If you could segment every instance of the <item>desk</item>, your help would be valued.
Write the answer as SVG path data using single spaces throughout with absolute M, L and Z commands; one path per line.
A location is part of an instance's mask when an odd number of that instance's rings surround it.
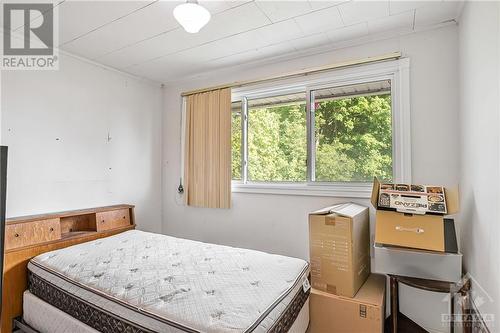
M 390 274 L 390 287 L 391 309 L 391 328 L 392 333 L 398 333 L 399 296 L 399 283 L 415 288 L 432 292 L 445 293 L 450 293 L 450 301 L 451 305 L 450 310 L 450 333 L 454 333 L 454 325 L 455 327 L 454 318 L 455 310 L 454 306 L 455 300 L 455 295 L 459 293 L 464 297 L 470 288 L 470 280 L 466 280 L 462 285 L 452 282 L 437 281 L 433 280 L 408 277 Z M 465 313 L 465 307 L 462 308 L 462 313 Z M 464 333 L 468 332 L 464 326 Z

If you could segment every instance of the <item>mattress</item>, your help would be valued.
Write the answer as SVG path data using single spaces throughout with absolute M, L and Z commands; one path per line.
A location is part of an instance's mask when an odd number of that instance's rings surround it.
M 199 242 L 134 230 L 113 236 L 42 254 L 32 259 L 29 264 L 29 289 L 31 293 L 54 307 L 63 311 L 96 330 L 103 332 L 288 332 L 307 301 L 309 293 L 309 264 L 303 260 L 261 252 Z
M 98 333 L 98 331 L 51 305 L 45 302 L 28 291 L 25 291 L 23 295 L 23 319 L 24 323 L 29 325 L 30 327 L 38 332 L 63 333 Z
M 64 312 L 45 302 L 32 294 L 26 290 L 23 296 L 23 321 L 38 332 L 63 333 L 96 333 L 99 332 Z M 288 333 L 305 333 L 309 324 L 309 299 L 304 304 Z

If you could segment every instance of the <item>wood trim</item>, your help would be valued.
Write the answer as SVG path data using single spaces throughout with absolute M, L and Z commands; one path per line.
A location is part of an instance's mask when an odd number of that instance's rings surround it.
M 130 209 L 136 207 L 133 205 L 121 204 L 119 205 L 115 205 L 84 209 L 64 211 L 58 212 L 24 216 L 8 218 L 6 220 L 6 224 L 13 224 L 29 222 L 56 218 L 60 218 L 72 216 L 83 215 L 101 212 L 103 212 L 128 208 Z
M 401 276 L 397 276 L 389 275 L 395 278 L 397 282 L 404 284 L 411 287 L 427 291 L 441 293 L 450 293 L 458 285 L 454 282 L 450 282 L 433 280 Z M 468 284 L 462 288 L 468 290 L 469 286 Z
M 51 219 L 34 221 L 27 223 L 12 224 L 6 225 L 4 236 L 5 236 L 5 247 L 6 251 L 16 248 L 28 246 L 34 244 L 38 244 L 61 239 L 61 224 L 60 219 L 56 218 L 57 219 Z
M 83 215 L 96 214 L 104 212 L 110 212 L 118 210 L 129 209 L 130 224 L 117 227 L 113 229 L 99 231 L 95 230 L 79 230 L 61 234 L 59 239 L 51 240 L 44 242 L 21 247 L 6 249 L 4 253 L 3 286 L 3 291 L 0 333 L 8 333 L 12 332 L 13 319 L 22 315 L 22 304 L 23 294 L 27 287 L 27 266 L 30 259 L 43 253 L 117 234 L 135 228 L 134 206 L 130 205 L 116 205 L 110 206 L 54 213 L 12 218 L 8 220 L 8 224 L 12 226 L 19 224 L 25 226 L 22 224 L 29 222 L 43 223 L 43 221 L 54 221 L 54 219 L 69 218 L 74 217 L 77 219 Z
M 238 81 L 210 87 L 192 90 L 190 91 L 182 92 L 181 95 L 183 97 L 199 93 L 228 88 L 234 88 L 254 84 L 267 82 L 300 76 L 314 74 L 335 69 L 382 61 L 401 58 L 401 52 L 394 52 L 383 55 L 354 60 L 346 61 L 338 63 L 320 66 L 283 74 L 265 78 L 242 81 Z

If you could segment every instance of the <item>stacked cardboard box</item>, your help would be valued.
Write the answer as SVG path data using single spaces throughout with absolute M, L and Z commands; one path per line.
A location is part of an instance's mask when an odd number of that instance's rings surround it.
M 375 272 L 444 281 L 453 282 L 460 280 L 462 272 L 462 255 L 458 253 L 454 221 L 444 217 L 458 212 L 458 190 L 439 186 L 404 184 L 381 184 L 375 177 L 373 187 L 371 201 L 373 206 L 376 210 L 374 256 L 375 254 Z
M 372 274 L 353 298 L 339 296 L 313 289 L 310 295 L 310 320 L 309 333 L 368 333 L 372 332 L 380 333 L 384 331 L 385 306 L 385 292 L 386 278 L 382 275 Z
M 458 190 L 437 186 L 433 186 L 398 184 L 381 184 L 375 177 L 373 187 L 371 201 L 376 211 L 375 243 L 441 252 L 445 252 L 445 239 L 444 218 L 445 214 L 454 214 L 458 212 Z M 437 204 L 443 207 L 441 212 L 429 209 Z M 422 204 L 419 197 L 430 198 Z M 423 190 L 422 192 L 412 191 L 415 187 Z M 390 204 L 385 203 L 385 196 L 389 197 Z M 427 192 L 426 189 L 432 189 L 438 193 Z M 431 202 L 434 198 L 441 202 Z M 393 186 L 393 191 L 387 188 Z M 389 193 L 380 193 L 386 191 Z M 410 207 L 414 205 L 419 207 Z
M 361 332 L 375 332 L 379 333 L 383 331 L 385 295 L 385 276 L 370 275 L 370 247 L 369 208 L 352 203 L 346 203 L 325 208 L 309 214 L 311 278 L 312 289 L 310 303 L 310 333 Z

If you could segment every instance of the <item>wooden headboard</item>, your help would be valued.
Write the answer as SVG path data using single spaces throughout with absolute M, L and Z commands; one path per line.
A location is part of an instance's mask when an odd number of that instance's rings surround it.
M 28 288 L 27 281 L 27 265 L 30 259 L 43 253 L 96 239 L 105 237 L 135 228 L 134 205 L 116 205 L 114 206 L 100 207 L 87 209 L 13 218 L 7 219 L 5 227 L 5 240 L 3 282 L 3 290 L 0 333 L 11 333 L 13 319 L 22 315 L 22 301 L 24 291 Z

